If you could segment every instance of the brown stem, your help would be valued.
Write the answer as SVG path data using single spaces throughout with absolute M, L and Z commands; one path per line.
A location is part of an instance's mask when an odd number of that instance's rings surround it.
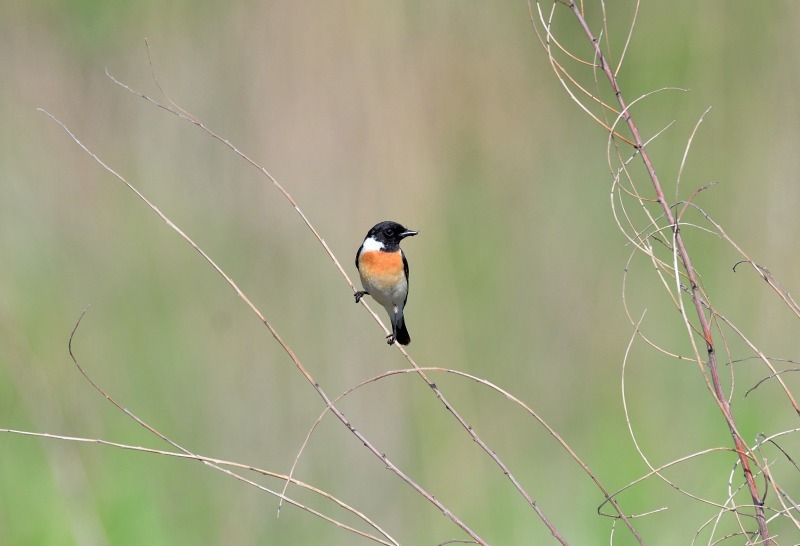
M 765 546 L 772 546 L 763 508 L 763 504 L 750 465 L 749 452 L 737 429 L 729 404 L 725 396 L 719 376 L 716 356 L 710 324 L 703 310 L 701 297 L 694 268 L 680 232 L 679 226 L 665 197 L 657 175 L 621 92 L 615 75 L 606 61 L 597 38 L 590 29 L 583 15 L 574 1 L 567 4 L 579 22 L 585 33 L 592 43 L 599 66 L 605 74 L 621 108 L 621 116 L 629 128 L 656 192 L 658 202 L 661 206 L 674 234 L 677 250 L 690 283 L 691 295 L 700 324 L 708 355 L 708 368 L 711 374 L 713 393 L 727 423 L 744 472 L 744 476 L 752 499 L 760 535 Z
M 223 271 L 219 265 L 167 216 L 121 175 L 110 167 L 76 137 L 66 125 L 47 111 L 40 108 L 38 109 L 63 128 L 76 144 L 80 147 L 102 167 L 117 178 L 190 245 L 219 273 L 264 325 L 292 361 L 295 366 L 312 386 L 325 403 L 329 406 L 331 411 L 364 446 L 383 462 L 385 466 L 393 472 L 436 507 L 447 517 L 472 538 L 476 543 L 484 546 L 488 544 L 429 492 L 424 489 L 392 462 L 358 430 L 352 424 L 339 409 L 333 406 L 326 393 L 259 309 L 255 306 L 228 274 Z M 163 438 L 177 448 L 182 449 L 170 440 Z M 156 432 L 145 424 L 140 423 L 152 432 Z M 204 127 L 197 119 L 192 122 Z M 113 402 L 117 406 L 127 413 L 125 409 Z

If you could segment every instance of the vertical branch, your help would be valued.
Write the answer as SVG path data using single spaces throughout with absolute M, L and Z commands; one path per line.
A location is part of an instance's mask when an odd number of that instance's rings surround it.
M 762 544 L 772 546 L 765 516 L 763 506 L 750 464 L 751 454 L 738 431 L 729 403 L 725 396 L 720 379 L 714 342 L 710 323 L 704 312 L 697 276 L 689 254 L 682 238 L 679 226 L 670 207 L 665 198 L 662 186 L 645 147 L 636 124 L 635 124 L 619 87 L 616 76 L 607 62 L 600 46 L 599 41 L 590 28 L 582 12 L 574 1 L 566 5 L 570 8 L 593 46 L 595 55 L 600 68 L 606 76 L 621 109 L 620 115 L 627 125 L 652 183 L 658 202 L 673 233 L 676 251 L 688 278 L 691 297 L 699 321 L 701 333 L 706 343 L 706 349 L 708 357 L 707 366 L 711 376 L 712 392 L 722 412 L 730 431 L 744 474 L 746 482 L 753 504 Z

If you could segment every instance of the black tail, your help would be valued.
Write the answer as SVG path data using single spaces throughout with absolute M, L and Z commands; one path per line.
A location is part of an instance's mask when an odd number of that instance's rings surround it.
M 397 319 L 396 323 L 393 327 L 394 333 L 394 340 L 398 343 L 402 345 L 407 345 L 410 343 L 411 339 L 405 324 L 403 315 L 401 314 Z

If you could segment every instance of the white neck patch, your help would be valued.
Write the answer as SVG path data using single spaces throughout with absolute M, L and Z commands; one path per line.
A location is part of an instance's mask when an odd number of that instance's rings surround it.
M 384 244 L 373 237 L 370 237 L 364 240 L 363 247 L 362 246 L 363 251 L 376 251 L 384 249 Z

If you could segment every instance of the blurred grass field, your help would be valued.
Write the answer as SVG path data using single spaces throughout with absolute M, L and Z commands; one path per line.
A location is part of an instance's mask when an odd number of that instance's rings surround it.
M 159 206 L 233 277 L 331 397 L 381 372 L 408 366 L 364 310 L 292 207 L 258 171 L 192 126 L 136 98 L 107 78 L 103 70 L 157 99 L 144 44 L 147 37 L 159 81 L 172 99 L 268 169 L 294 197 L 354 280 L 353 254 L 371 225 L 389 218 L 421 232 L 403 244 L 411 266 L 411 290 L 406 315 L 413 342 L 409 350 L 420 365 L 455 368 L 490 380 L 524 400 L 556 429 L 612 491 L 647 473 L 627 433 L 620 392 L 622 359 L 633 330 L 620 301 L 623 272 L 630 251 L 611 216 L 605 134 L 567 98 L 535 37 L 524 2 L 123 2 L 37 0 L 6 5 L 0 28 L 0 427 L 95 438 L 167 449 L 95 393 L 73 366 L 67 351 L 68 336 L 83 309 L 91 306 L 74 341 L 75 354 L 92 377 L 122 404 L 192 451 L 286 473 L 323 404 L 257 319 L 200 256 L 35 108 L 44 108 L 65 122 L 85 144 Z M 650 150 L 671 197 L 686 142 L 701 113 L 712 106 L 696 137 L 683 174 L 680 198 L 711 181 L 720 183 L 696 199 L 740 245 L 795 293 L 800 272 L 797 249 L 800 116 L 795 90 L 800 86 L 800 4 L 736 2 L 644 2 L 620 79 L 629 100 L 655 88 L 675 85 L 692 91 L 660 93 L 634 109 L 647 138 L 674 119 L 676 123 Z M 277 499 L 194 463 L 110 448 L 7 435 L 0 436 L 0 544 L 162 545 L 191 544 L 369 544 L 291 506 L 276 519 Z M 495 545 L 554 543 L 539 519 L 418 378 L 407 373 L 359 390 L 340 405 L 347 417 L 399 466 Z M 498 394 L 462 379 L 437 374 L 436 384 L 513 471 L 571 544 L 608 544 L 612 520 L 595 514 L 603 496 L 537 423 Z M 453 524 L 387 470 L 330 416 L 312 439 L 295 476 L 361 509 L 403 544 L 437 544 L 461 536 Z M 637 342 L 628 362 L 626 399 L 641 447 L 656 465 L 710 447 L 731 445 L 729 432 L 695 364 L 675 362 Z M 752 271 L 730 271 L 738 257 L 720 238 L 687 229 L 687 242 L 714 302 L 770 357 L 798 358 L 795 317 Z M 687 544 L 716 509 L 687 499 L 662 482 L 649 480 L 619 497 L 630 513 L 670 508 L 635 522 L 648 544 Z M 798 426 L 774 382 L 742 397 L 767 372 L 755 362 L 737 366 L 734 406 L 745 439 Z M 629 277 L 628 304 L 637 317 L 647 308 L 643 330 L 676 353 L 689 351 L 683 328 L 646 261 L 636 257 Z M 733 456 L 716 452 L 667 472 L 683 488 L 722 504 Z M 612 42 L 621 46 L 634 4 L 623 1 L 607 7 Z M 291 487 L 288 494 L 345 521 L 353 521 L 310 494 Z M 561 39 L 591 57 L 577 26 L 563 25 Z M 795 529 L 775 524 L 783 545 L 800 541 Z M 799 498 L 800 479 L 789 474 L 782 483 Z M 740 344 L 732 345 L 734 359 L 751 354 Z M 796 455 L 797 441 L 790 437 L 782 447 Z M 614 544 L 634 543 L 619 530 Z

